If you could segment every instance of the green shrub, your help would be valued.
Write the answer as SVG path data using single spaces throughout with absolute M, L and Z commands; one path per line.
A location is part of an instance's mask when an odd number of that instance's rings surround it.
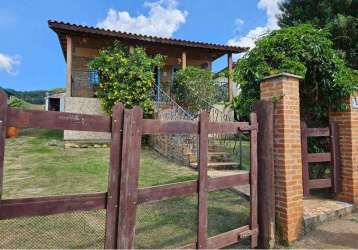
M 96 91 L 97 98 L 100 98 L 102 106 L 108 114 L 112 114 L 112 108 L 115 104 L 120 102 L 124 104 L 126 108 L 131 108 L 137 105 L 141 107 L 146 115 L 150 115 L 153 111 L 152 90 L 155 75 L 154 73 L 156 67 L 160 67 L 163 57 L 159 55 L 152 57 L 148 56 L 143 48 L 137 47 L 130 53 L 128 49 L 116 42 L 114 44 L 106 49 L 100 51 L 99 56 L 91 61 L 89 64 L 90 69 L 98 71 L 100 83 Z
M 8 105 L 10 107 L 21 108 L 25 108 L 26 106 L 26 102 L 22 100 L 15 97 L 12 97 L 9 102 Z
M 218 87 L 213 78 L 212 72 L 207 70 L 190 66 L 185 69 L 178 71 L 175 76 L 173 90 L 176 100 L 181 106 L 185 107 L 189 111 L 194 114 L 203 109 L 207 109 L 216 102 L 217 98 L 218 91 Z
M 234 106 L 241 117 L 247 117 L 253 105 L 260 97 L 260 83 L 265 76 L 285 72 L 303 76 L 304 78 L 300 85 L 301 109 L 301 117 L 311 125 L 317 126 L 328 122 L 328 110 L 343 110 L 347 107 L 342 102 L 342 98 L 352 94 L 358 85 L 358 73 L 346 66 L 342 55 L 331 47 L 333 44 L 330 38 L 330 34 L 327 30 L 321 29 L 316 29 L 307 24 L 304 24 L 275 31 L 258 41 L 255 48 L 250 51 L 246 56 L 239 61 L 234 70 L 234 81 L 240 83 L 241 94 L 234 99 Z

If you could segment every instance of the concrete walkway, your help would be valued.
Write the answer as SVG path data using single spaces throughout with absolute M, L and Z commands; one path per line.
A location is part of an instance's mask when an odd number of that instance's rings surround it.
M 242 174 L 249 173 L 248 171 L 244 170 L 219 170 L 209 169 L 208 172 L 209 179 L 211 177 L 220 177 L 233 175 L 238 174 Z M 245 197 L 248 198 L 250 197 L 250 186 L 249 184 L 247 185 L 243 185 L 232 187 L 234 190 L 238 192 Z
M 352 214 L 337 220 L 331 221 L 317 227 L 316 229 L 305 236 L 300 240 L 292 245 L 292 248 L 297 248 L 304 249 L 302 248 L 317 249 L 331 249 L 354 248 L 354 249 L 358 248 L 358 213 L 354 213 Z

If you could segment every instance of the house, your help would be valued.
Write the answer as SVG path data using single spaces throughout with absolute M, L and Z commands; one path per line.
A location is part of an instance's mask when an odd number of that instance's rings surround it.
M 157 37 L 103 29 L 55 21 L 49 21 L 48 24 L 51 29 L 57 33 L 64 57 L 67 63 L 66 92 L 64 104 L 64 111 L 69 112 L 93 114 L 100 114 L 103 112 L 100 106 L 99 100 L 95 96 L 94 88 L 98 81 L 96 73 L 89 70 L 88 64 L 93 58 L 97 56 L 100 49 L 107 47 L 112 44 L 115 40 L 119 41 L 130 50 L 137 46 L 144 47 L 146 51 L 149 55 L 161 54 L 166 57 L 163 67 L 156 72 L 156 93 L 162 91 L 171 97 L 171 88 L 175 71 L 181 68 L 185 69 L 188 65 L 209 69 L 210 71 L 213 61 L 227 54 L 228 70 L 232 72 L 232 54 L 244 52 L 246 48 L 177 39 Z M 64 140 L 87 140 L 110 139 L 108 134 L 93 133 L 69 131 L 65 131 Z M 228 95 L 231 100 L 233 95 L 232 81 L 229 77 L 228 82 Z

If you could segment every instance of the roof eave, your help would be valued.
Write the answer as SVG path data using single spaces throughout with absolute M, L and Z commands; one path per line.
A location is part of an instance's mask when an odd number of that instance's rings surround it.
M 190 48 L 194 48 L 205 49 L 221 52 L 220 54 L 233 53 L 240 53 L 244 52 L 248 50 L 248 48 L 237 47 L 233 46 L 213 44 L 208 43 L 198 42 L 176 39 L 165 38 L 134 34 L 130 33 L 114 31 L 91 27 L 60 22 L 48 20 L 49 27 L 57 33 L 60 39 L 60 35 L 82 35 L 101 36 L 105 36 L 115 38 L 121 38 L 140 41 L 154 43 L 158 43 L 170 45 Z M 62 48 L 64 55 L 66 50 L 66 49 L 61 43 Z

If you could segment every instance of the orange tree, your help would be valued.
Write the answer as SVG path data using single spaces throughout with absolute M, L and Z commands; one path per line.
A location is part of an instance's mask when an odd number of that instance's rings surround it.
M 127 109 L 137 105 L 141 107 L 146 115 L 152 114 L 153 109 L 152 88 L 155 78 L 155 68 L 161 65 L 163 57 L 160 54 L 153 57 L 148 56 L 143 48 L 137 46 L 130 54 L 129 49 L 116 42 L 113 45 L 99 52 L 99 56 L 92 60 L 89 64 L 90 69 L 97 71 L 99 76 L 99 85 L 96 91 L 97 98 L 100 98 L 102 106 L 108 114 L 112 114 L 112 108 L 115 104 L 120 102 L 124 104 Z

